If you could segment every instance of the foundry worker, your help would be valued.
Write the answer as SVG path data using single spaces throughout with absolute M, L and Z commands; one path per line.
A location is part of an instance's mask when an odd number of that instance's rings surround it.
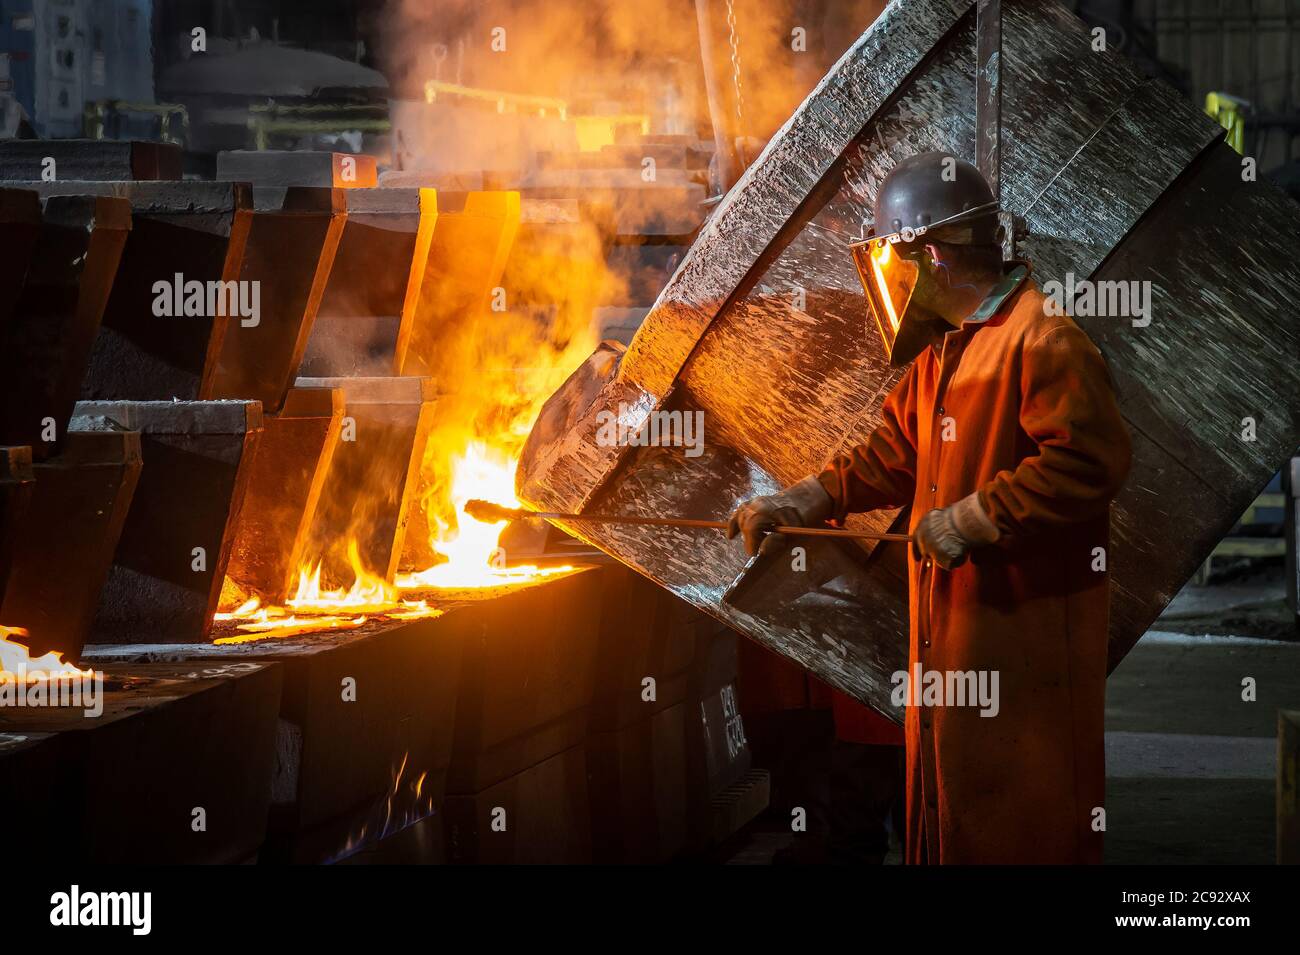
M 778 493 L 746 502 L 733 514 L 728 536 L 741 533 L 750 552 L 787 547 L 772 527 L 842 521 L 847 513 L 911 505 L 909 672 L 997 674 L 998 706 L 987 716 L 973 700 L 923 700 L 914 686 L 905 713 L 907 765 L 907 858 L 910 863 L 1100 862 L 1104 815 L 1103 706 L 1107 667 L 1109 508 L 1130 467 L 1130 443 L 1101 353 L 1069 317 L 1049 308 L 1024 263 L 1003 263 L 995 197 L 977 168 L 941 153 L 927 153 L 898 163 L 879 188 L 871 237 L 852 247 L 871 311 L 893 366 L 911 365 L 882 405 L 880 423 L 865 443 L 835 457 L 825 470 Z

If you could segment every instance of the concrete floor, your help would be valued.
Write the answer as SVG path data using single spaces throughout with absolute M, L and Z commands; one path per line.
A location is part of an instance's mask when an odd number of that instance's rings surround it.
M 1275 853 L 1275 781 L 1277 709 L 1300 708 L 1300 644 L 1229 637 L 1193 637 L 1152 631 L 1143 638 L 1107 682 L 1107 863 L 1272 863 Z M 1256 682 L 1256 701 L 1244 702 L 1242 682 L 1247 676 Z
M 1275 859 L 1275 782 L 1277 709 L 1300 709 L 1300 644 L 1290 623 L 1280 629 L 1281 576 L 1272 570 L 1225 585 L 1185 588 L 1153 630 L 1146 634 L 1111 676 L 1107 686 L 1107 863 L 1269 864 Z M 1255 700 L 1243 700 L 1243 680 L 1254 680 Z M 1237 635 L 1245 632 L 1291 636 L 1289 641 Z

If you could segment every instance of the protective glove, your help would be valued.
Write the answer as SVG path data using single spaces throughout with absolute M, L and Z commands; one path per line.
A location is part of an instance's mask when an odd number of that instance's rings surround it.
M 977 491 L 949 506 L 930 510 L 921 519 L 914 534 L 914 544 L 918 558 L 931 558 L 943 569 L 950 570 L 964 563 L 971 549 L 995 542 L 1000 534 L 980 502 Z
M 747 553 L 751 555 L 772 553 L 785 548 L 785 537 L 772 531 L 777 526 L 814 526 L 825 522 L 833 513 L 834 501 L 815 476 L 809 476 L 776 494 L 757 497 L 740 505 L 730 517 L 727 533 L 729 539 L 742 534 Z

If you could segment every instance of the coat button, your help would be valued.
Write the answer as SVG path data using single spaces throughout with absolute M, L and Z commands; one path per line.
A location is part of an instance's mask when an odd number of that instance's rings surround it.
M 926 558 L 922 565 L 924 569 L 930 569 L 932 562 L 930 558 Z
M 940 406 L 937 410 L 937 415 L 941 416 L 944 415 L 945 411 L 944 407 Z
M 937 485 L 935 484 L 931 484 L 930 486 L 930 490 L 932 493 L 937 492 Z
M 931 644 L 930 640 L 927 639 L 923 641 L 924 648 L 925 647 L 929 648 Z

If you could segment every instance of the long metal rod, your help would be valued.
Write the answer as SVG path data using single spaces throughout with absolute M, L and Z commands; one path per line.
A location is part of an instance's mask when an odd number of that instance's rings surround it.
M 725 530 L 729 523 L 724 521 L 697 519 L 652 517 L 628 515 L 583 514 L 552 512 L 529 512 L 527 516 L 551 520 L 618 523 L 657 526 L 692 527 Z M 782 526 L 775 527 L 775 532 L 795 536 L 819 536 L 888 541 L 908 542 L 912 541 L 911 535 L 882 533 L 823 527 Z

